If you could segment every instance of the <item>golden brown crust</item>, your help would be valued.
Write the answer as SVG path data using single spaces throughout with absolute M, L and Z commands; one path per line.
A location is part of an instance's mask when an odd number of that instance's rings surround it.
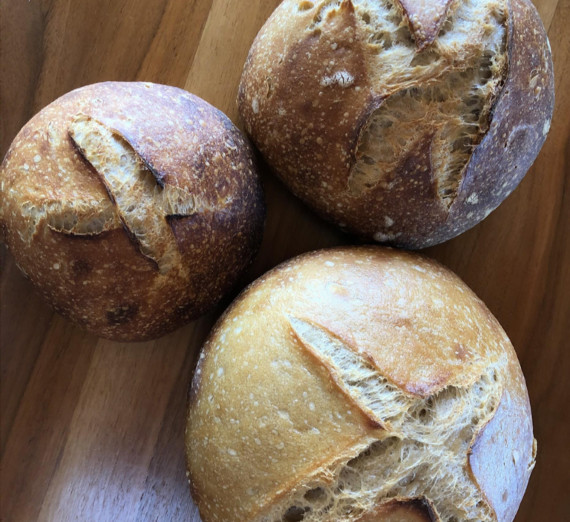
M 437 2 L 437 14 L 427 17 L 434 22 L 418 22 L 431 29 L 417 40 L 417 66 L 413 56 L 404 55 L 411 64 L 381 58 L 390 55 L 395 45 L 381 32 L 374 34 L 370 20 L 373 3 L 343 0 L 337 8 L 332 2 L 316 1 L 311 9 L 301 9 L 306 3 L 287 0 L 280 5 L 261 30 L 252 47 L 244 69 L 238 97 L 240 111 L 246 129 L 272 167 L 294 193 L 325 218 L 360 236 L 404 247 L 419 248 L 442 242 L 472 227 L 487 216 L 518 185 L 546 139 L 554 104 L 553 66 L 545 31 L 533 5 L 527 0 L 506 0 L 490 7 L 491 15 L 507 27 L 506 42 L 491 76 L 479 114 L 481 130 L 468 144 L 462 143 L 459 130 L 457 141 L 464 150 L 465 160 L 454 174 L 450 196 L 442 185 L 442 170 L 436 157 L 449 155 L 444 145 L 442 153 L 435 145 L 450 138 L 437 136 L 442 124 L 420 125 L 412 144 L 395 146 L 399 161 L 384 183 L 374 180 L 366 190 L 351 191 L 351 182 L 363 138 L 375 113 L 397 94 L 417 87 L 424 88 L 436 79 L 444 86 L 451 72 L 461 75 L 464 70 L 478 69 L 477 59 L 485 62 L 486 49 L 477 47 L 485 37 L 484 32 L 462 37 L 455 46 L 433 37 L 449 9 L 448 2 Z M 403 10 L 411 20 L 417 15 L 416 2 L 403 2 Z M 440 58 L 434 63 L 432 47 L 437 47 Z M 465 121 L 470 121 L 469 109 L 465 108 Z M 465 93 L 465 104 L 470 104 L 469 93 Z M 447 91 L 454 92 L 450 79 Z
M 360 455 L 373 443 L 397 435 L 397 440 L 411 436 L 404 421 L 380 422 L 366 410 L 375 402 L 366 387 L 355 390 L 353 383 L 359 374 L 381 376 L 384 404 L 395 395 L 412 404 L 429 401 L 455 386 L 459 391 L 484 386 L 490 394 L 480 413 L 486 426 L 473 424 L 474 437 L 452 446 L 459 460 L 435 467 L 453 469 L 454 480 L 469 480 L 486 507 L 485 495 L 501 522 L 516 510 L 529 477 L 529 470 L 512 466 L 494 479 L 488 461 L 511 458 L 512 450 L 519 448 L 521 462 L 528 466 L 532 459 L 532 424 L 524 380 L 510 342 L 488 309 L 456 276 L 432 260 L 398 251 L 373 247 L 349 247 L 309 253 L 280 265 L 257 280 L 236 299 L 214 328 L 201 353 L 190 394 L 186 439 L 187 461 L 192 491 L 204 520 L 264 520 L 299 488 L 301 500 L 309 489 L 334 483 L 338 466 Z M 512 425 L 516 418 L 522 428 L 503 445 L 494 445 L 489 430 Z M 489 479 L 510 489 L 505 512 L 488 493 Z M 502 389 L 510 398 L 507 425 L 504 420 L 505 402 L 496 408 Z M 404 451 L 421 451 L 430 439 L 427 435 Z M 337 357 L 332 359 L 318 338 L 322 337 Z M 481 385 L 481 375 L 493 376 Z M 430 493 L 449 485 L 439 484 Z M 344 373 L 338 369 L 341 363 L 347 367 Z M 465 423 L 473 422 L 470 412 Z
M 310 29 L 311 21 L 315 15 L 314 10 L 297 13 L 291 18 L 287 9 L 276 9 L 254 42 L 245 65 L 238 96 L 240 110 L 246 129 L 274 169 L 290 186 L 293 191 L 331 220 L 334 213 L 333 203 L 326 202 L 326 194 L 345 191 L 346 173 L 354 161 L 354 155 L 361 129 L 371 112 L 381 104 L 382 98 L 374 94 L 370 88 L 366 54 L 370 51 L 360 45 L 361 33 L 352 2 L 344 0 L 338 9 L 327 14 L 323 22 L 325 30 L 320 28 Z
M 337 337 L 367 356 L 380 373 L 397 386 L 415 396 L 426 397 L 439 391 L 449 384 L 460 385 L 471 385 L 482 369 L 480 350 L 502 351 L 498 343 L 510 343 L 505 336 L 497 337 L 497 322 L 482 302 L 454 274 L 432 259 L 395 250 L 377 249 L 373 247 L 356 247 L 307 253 L 279 266 L 266 274 L 245 290 L 224 316 L 231 315 L 235 308 L 241 308 L 249 293 L 256 295 L 255 304 L 264 297 L 255 291 L 257 285 L 288 288 L 283 292 L 296 302 L 285 317 L 278 317 L 278 310 L 274 297 L 275 316 L 294 340 L 287 318 L 291 315 L 310 318 Z M 294 267 L 303 261 L 303 278 L 296 287 L 288 282 L 288 262 Z M 322 271 L 334 272 L 340 283 L 336 284 L 320 275 Z M 432 299 L 434 295 L 444 292 L 440 285 L 445 286 L 445 300 Z M 465 315 L 473 317 L 473 323 L 465 324 Z M 439 325 L 435 317 L 445 317 L 445 322 Z M 355 265 L 354 261 L 360 257 L 366 261 Z M 352 283 L 346 286 L 341 282 L 345 278 Z M 422 361 L 421 365 L 409 363 L 418 359 Z M 445 302 L 453 303 L 454 307 L 444 307 Z M 268 308 L 260 304 L 259 313 Z M 424 333 L 420 338 L 416 333 L 419 329 Z M 384 273 L 379 280 L 378 272 Z M 492 344 L 487 346 L 488 337 Z
M 336 164 L 345 165 L 349 159 L 351 143 L 346 147 L 338 147 L 336 143 L 342 143 L 349 132 L 353 142 L 357 136 L 349 123 L 354 117 L 348 118 L 332 130 L 335 139 L 317 141 L 319 136 L 326 135 L 328 119 L 333 118 L 337 111 L 353 111 L 353 106 L 349 91 L 338 89 L 328 89 L 322 94 L 329 97 L 321 103 L 317 97 L 322 87 L 311 77 L 301 74 L 315 62 L 323 65 L 313 73 L 315 77 L 325 77 L 334 73 L 333 69 L 325 63 L 330 55 L 330 45 L 342 37 L 342 42 L 335 52 L 339 53 L 339 59 L 347 63 L 356 63 L 350 73 L 357 76 L 357 82 L 365 80 L 365 72 L 362 68 L 362 59 L 354 45 L 350 45 L 349 40 L 354 37 L 354 13 L 351 4 L 343 3 L 340 14 L 334 17 L 327 33 L 316 31 L 297 43 L 284 42 L 279 46 L 283 49 L 278 51 L 284 72 L 282 76 L 271 75 L 268 80 L 263 79 L 262 71 L 265 66 L 252 58 L 257 54 L 270 52 L 259 39 L 255 42 L 247 62 L 239 92 L 241 113 L 247 128 L 278 172 L 296 168 L 284 147 L 280 145 L 276 132 L 279 124 L 274 125 L 272 117 L 285 124 L 287 135 L 292 137 L 294 154 L 298 156 L 300 166 L 293 181 L 300 188 L 313 181 L 311 169 L 301 167 L 317 159 L 321 160 L 324 174 L 328 173 Z M 264 82 L 271 81 L 271 90 L 267 92 L 267 102 L 272 107 L 258 115 L 258 98 L 247 94 L 262 92 Z M 265 136 L 258 129 L 257 121 L 260 127 L 267 127 L 272 130 L 271 135 Z M 315 119 L 315 111 L 325 111 L 329 118 Z M 304 25 L 309 23 L 310 17 L 301 17 Z M 319 106 L 313 108 L 312 101 L 316 99 Z M 281 22 L 281 17 L 277 18 L 276 25 Z M 336 179 L 333 172 L 331 180 Z M 311 60 L 304 60 L 309 55 Z M 291 84 L 295 84 L 294 92 Z
M 157 84 L 107 82 L 84 87 L 61 97 L 36 115 L 17 135 L 1 166 L 3 210 L 0 220 L 6 231 L 6 241 L 19 266 L 57 310 L 98 335 L 121 340 L 142 340 L 160 336 L 206 311 L 232 286 L 259 246 L 264 217 L 264 206 L 251 147 L 225 115 L 202 100 L 182 90 Z M 145 209 L 140 220 L 144 230 L 134 230 L 124 216 L 133 208 L 121 208 L 115 190 L 98 170 L 107 165 L 118 173 L 130 157 L 141 179 L 132 184 L 135 197 L 132 206 Z M 162 272 L 149 244 L 167 260 L 174 260 Z M 98 143 L 86 141 L 92 152 L 86 153 L 80 144 L 96 131 L 102 136 Z M 148 228 L 147 214 L 156 214 L 155 227 Z M 76 126 L 87 122 L 87 131 Z

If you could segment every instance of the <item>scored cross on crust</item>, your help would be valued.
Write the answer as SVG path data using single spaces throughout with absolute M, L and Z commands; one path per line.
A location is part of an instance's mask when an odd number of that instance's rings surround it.
M 136 242 L 141 253 L 154 262 L 161 273 L 168 272 L 172 267 L 181 266 L 180 255 L 174 235 L 167 221 L 167 216 L 188 216 L 202 209 L 203 205 L 197 205 L 195 196 L 187 191 L 172 185 L 165 185 L 129 143 L 117 132 L 90 117 L 81 115 L 74 119 L 69 128 L 69 136 L 82 156 L 93 168 L 105 186 L 109 196 L 108 200 L 96 201 L 92 204 L 64 202 L 53 205 L 47 204 L 41 213 L 45 215 L 49 227 L 59 232 L 75 235 L 93 235 L 123 226 L 131 238 Z
M 412 508 L 405 502 L 400 506 L 391 506 L 395 498 L 408 499 L 421 499 L 424 495 L 433 501 L 431 520 L 490 520 L 492 515 L 485 498 L 469 472 L 469 455 L 476 431 L 495 413 L 501 399 L 502 388 L 497 381 L 501 364 L 489 367 L 477 381 L 466 387 L 450 385 L 436 394 L 426 397 L 417 397 L 404 392 L 382 376 L 365 353 L 357 353 L 325 328 L 312 322 L 296 317 L 289 317 L 289 323 L 300 347 L 308 352 L 325 370 L 335 384 L 352 404 L 356 406 L 378 429 L 378 437 L 348 462 L 336 462 L 322 476 L 334 477 L 325 481 L 314 475 L 297 487 L 298 494 L 294 493 L 286 499 L 298 509 L 312 511 L 306 520 L 320 520 L 321 512 L 324 519 L 329 520 L 323 513 L 340 513 L 344 501 L 338 491 L 350 491 L 352 511 L 358 506 L 364 507 L 371 501 L 370 492 L 374 490 L 379 519 L 384 505 L 390 505 L 390 512 L 397 509 L 405 512 Z M 375 515 L 367 516 L 361 520 L 376 520 Z
M 0 167 L 0 230 L 18 265 L 58 312 L 72 319 L 91 332 L 114 340 L 140 341 L 156 338 L 203 313 L 234 284 L 240 272 L 248 265 L 259 244 L 264 218 L 262 191 L 256 173 L 253 150 L 238 129 L 220 111 L 190 93 L 174 87 L 142 82 L 103 82 L 76 89 L 43 108 L 17 135 Z
M 44 220 L 50 230 L 74 236 L 93 236 L 122 227 L 136 244 L 140 252 L 154 263 L 159 272 L 164 274 L 174 267 L 184 269 L 174 234 L 168 222 L 168 217 L 184 217 L 206 210 L 214 210 L 211 205 L 182 188 L 164 183 L 162 179 L 126 139 L 117 131 L 88 116 L 80 115 L 73 120 L 68 129 L 69 137 L 79 153 L 95 172 L 105 187 L 108 197 L 70 200 L 46 201 L 41 205 L 29 203 L 22 204 L 21 212 L 30 222 L 21 238 L 29 242 L 36 233 L 39 225 Z

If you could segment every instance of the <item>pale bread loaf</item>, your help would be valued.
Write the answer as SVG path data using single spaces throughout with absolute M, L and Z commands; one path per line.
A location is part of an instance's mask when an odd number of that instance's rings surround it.
M 509 339 L 486 307 L 460 279 L 439 264 L 425 258 L 378 247 L 350 247 L 317 252 L 298 257 L 267 273 L 246 289 L 221 318 L 201 352 L 192 384 L 186 437 L 187 461 L 192 493 L 204 521 L 373 521 L 377 520 L 512 521 L 534 465 L 535 451 L 530 408 L 524 378 Z

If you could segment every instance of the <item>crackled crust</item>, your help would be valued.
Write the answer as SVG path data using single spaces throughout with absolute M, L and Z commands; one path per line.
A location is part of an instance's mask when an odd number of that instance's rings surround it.
M 294 193 L 325 218 L 358 235 L 399 246 L 419 248 L 442 242 L 472 227 L 487 216 L 516 187 L 536 157 L 549 130 L 554 102 L 553 70 L 548 41 L 535 8 L 526 0 L 478 0 L 433 3 L 435 13 L 424 22 L 418 14 L 420 2 L 381 2 L 396 21 L 381 31 L 373 15 L 377 4 L 361 0 L 303 2 L 287 0 L 271 15 L 253 44 L 244 69 L 238 97 L 239 107 L 246 129 L 272 167 Z M 354 176 L 366 165 L 361 148 L 369 139 L 370 122 L 400 95 L 419 90 L 420 94 L 435 88 L 436 98 L 442 97 L 441 117 L 430 120 L 418 115 L 418 125 L 411 124 L 408 136 L 394 131 L 390 153 L 395 156 L 387 171 L 361 190 L 354 190 Z M 463 31 L 453 17 L 486 16 Z M 379 139 L 372 163 L 382 166 L 384 138 Z M 461 81 L 461 73 L 481 69 L 483 74 Z M 471 97 L 479 97 L 474 115 L 470 113 Z M 465 82 L 463 99 L 457 93 L 456 83 Z M 458 149 L 460 153 L 451 167 L 445 163 Z M 494 33 L 501 41 L 495 50 L 491 44 Z M 438 104 L 425 104 L 428 113 Z M 418 24 L 431 30 L 421 33 Z
M 307 521 L 372 520 L 379 514 L 413 512 L 433 520 L 512 521 L 522 497 L 535 460 L 530 409 L 523 375 L 508 337 L 484 305 L 457 277 L 435 262 L 411 254 L 372 247 L 353 247 L 314 252 L 289 261 L 261 277 L 240 295 L 219 321 L 202 350 L 191 387 L 186 438 L 187 460 L 191 490 L 203 520 Z
M 100 336 L 124 340 L 140 340 L 156 337 L 203 313 L 227 291 L 250 260 L 259 245 L 264 217 L 264 206 L 252 150 L 246 139 L 221 112 L 193 95 L 177 88 L 147 83 L 107 82 L 80 88 L 61 97 L 37 114 L 18 134 L 3 161 L 0 173 L 2 197 L 0 220 L 5 231 L 6 241 L 18 265 L 55 309 Z

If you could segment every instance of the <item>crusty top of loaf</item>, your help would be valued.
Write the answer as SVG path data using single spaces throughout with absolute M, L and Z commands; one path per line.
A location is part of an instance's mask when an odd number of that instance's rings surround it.
M 188 463 L 193 494 L 204 520 L 280 520 L 289 504 L 307 502 L 309 492 L 334 487 L 346 466 L 361 469 L 346 462 L 368 451 L 378 440 L 395 449 L 403 441 L 410 440 L 409 453 L 441 443 L 455 430 L 460 431 L 448 457 L 438 467 L 458 474 L 448 482 L 475 481 L 471 493 L 481 505 L 481 520 L 511 520 L 522 497 L 533 462 L 532 427 L 525 384 L 516 356 L 507 336 L 481 301 L 450 271 L 429 259 L 381 248 L 355 247 L 311 253 L 283 264 L 251 285 L 223 315 L 202 351 L 192 385 L 187 433 Z M 412 410 L 421 414 L 447 396 L 454 405 L 451 417 L 433 419 L 437 427 L 416 430 Z M 360 491 L 370 491 L 370 497 L 358 500 L 362 509 L 345 518 L 356 521 L 358 515 L 366 515 L 382 499 L 362 485 Z M 459 489 L 446 490 L 444 479 L 437 486 L 449 502 L 458 501 Z M 449 519 L 448 509 L 439 497 L 434 507 Z M 423 495 L 404 488 L 397 491 L 400 497 Z M 471 412 L 471 401 L 481 401 L 479 413 Z M 329 508 L 329 517 L 339 516 L 338 498 L 334 509 Z M 382 465 L 359 476 L 383 473 Z M 496 422 L 500 427 L 501 445 L 496 442 Z M 502 468 L 500 472 L 490 469 L 491 461 Z M 325 515 L 306 520 L 330 520 Z M 491 489 L 500 486 L 500 496 Z
M 141 82 L 105 82 L 84 87 L 64 95 L 37 114 L 17 135 L 1 166 L 2 204 L 0 220 L 5 230 L 7 243 L 21 268 L 57 309 L 100 335 L 129 340 L 149 338 L 172 329 L 204 311 L 225 292 L 251 258 L 259 243 L 264 216 L 264 206 L 251 145 L 225 115 L 196 96 L 177 88 Z
M 421 1 L 372 2 L 368 0 L 318 1 L 313 2 L 286 0 L 275 10 L 254 41 L 244 69 L 238 99 L 246 129 L 269 162 L 294 193 L 328 219 L 361 236 L 410 248 L 421 248 L 451 238 L 481 221 L 516 187 L 536 157 L 548 131 L 554 103 L 553 69 L 547 38 L 536 10 L 528 0 L 467 0 L 459 2 L 429 2 L 430 10 L 423 11 Z

